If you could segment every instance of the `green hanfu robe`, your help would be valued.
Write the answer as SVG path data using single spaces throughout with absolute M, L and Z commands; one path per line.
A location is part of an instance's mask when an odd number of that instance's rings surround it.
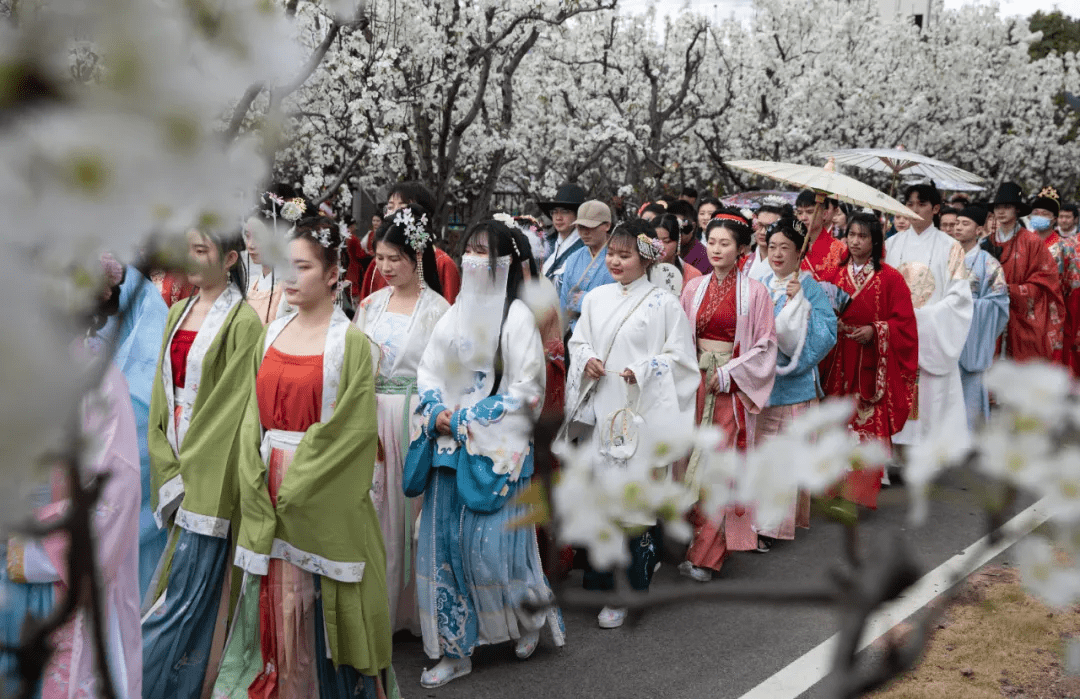
M 173 515 L 178 526 L 193 532 L 225 538 L 238 501 L 236 485 L 237 437 L 250 383 L 250 358 L 261 335 L 262 325 L 254 311 L 244 302 L 238 288 L 230 285 L 215 302 L 202 325 L 188 355 L 186 385 L 177 396 L 173 386 L 169 349 L 173 338 L 197 297 L 192 297 L 187 304 L 175 304 L 170 310 L 158 366 L 158 377 L 152 389 L 148 438 L 152 466 L 153 514 L 159 526 L 164 527 Z M 182 409 L 178 425 L 173 416 L 177 405 Z
M 371 347 L 367 337 L 337 308 L 329 326 L 323 358 L 323 399 L 321 421 L 310 426 L 297 441 L 293 458 L 278 490 L 276 509 L 267 488 L 269 454 L 267 432 L 261 425 L 255 379 L 266 351 L 295 314 L 276 320 L 269 325 L 251 371 L 240 448 L 240 524 L 235 564 L 245 571 L 244 589 L 218 689 L 229 693 L 234 688 L 222 688 L 227 673 L 233 675 L 232 683 L 245 688 L 247 671 L 242 667 L 259 669 L 259 628 L 256 620 L 259 577 L 267 574 L 271 557 L 283 560 L 319 577 L 325 637 L 331 659 L 336 667 L 349 666 L 363 675 L 374 676 L 390 667 L 392 642 L 386 582 L 386 556 L 376 511 L 370 496 L 377 450 L 376 405 Z
M 224 630 L 223 592 L 230 569 L 229 560 L 231 523 L 237 512 L 238 435 L 250 379 L 251 356 L 261 333 L 261 323 L 236 286 L 229 285 L 212 305 L 187 354 L 185 387 L 174 388 L 170 351 L 174 336 L 194 304 L 194 299 L 171 308 L 152 392 L 148 436 L 152 473 L 152 507 L 157 526 L 170 528 L 169 542 L 147 594 L 143 620 L 143 692 L 145 699 L 199 699 L 204 683 L 216 675 L 216 661 L 223 639 L 214 640 L 218 629 Z

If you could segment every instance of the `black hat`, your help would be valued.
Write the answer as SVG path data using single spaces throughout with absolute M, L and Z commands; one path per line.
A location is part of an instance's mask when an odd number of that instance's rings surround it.
M 964 217 L 973 220 L 979 227 L 984 226 L 987 218 L 989 214 L 987 210 L 980 206 L 973 205 L 969 205 L 960 210 L 957 217 Z
M 580 205 L 586 201 L 587 197 L 586 191 L 581 187 L 575 184 L 565 184 L 560 186 L 553 200 L 549 201 L 538 202 L 538 206 L 544 214 L 550 218 L 551 210 L 555 208 L 565 208 L 576 212 Z
M 1055 217 L 1060 213 L 1060 200 L 1057 191 L 1052 187 L 1045 187 L 1031 203 L 1031 209 L 1043 209 L 1051 211 Z
M 1018 217 L 1022 217 L 1028 215 L 1031 210 L 1031 206 L 1024 202 L 1021 188 L 1018 184 L 1011 182 L 1005 182 L 1000 187 L 995 198 L 991 203 L 992 208 L 998 205 L 1012 205 L 1016 207 Z

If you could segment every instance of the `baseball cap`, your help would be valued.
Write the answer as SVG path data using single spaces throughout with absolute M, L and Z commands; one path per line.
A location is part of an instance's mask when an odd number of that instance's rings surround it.
M 597 227 L 603 223 L 611 223 L 612 219 L 610 209 L 604 202 L 597 200 L 590 200 L 581 204 L 577 212 L 577 218 L 574 223 L 575 226 L 583 226 L 589 228 Z

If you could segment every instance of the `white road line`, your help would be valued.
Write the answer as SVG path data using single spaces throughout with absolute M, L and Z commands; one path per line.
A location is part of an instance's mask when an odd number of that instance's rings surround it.
M 1002 529 L 1002 538 L 991 548 L 985 549 L 989 537 L 984 537 L 924 576 L 902 596 L 883 608 L 872 617 L 860 642 L 860 650 L 868 646 L 898 624 L 925 606 L 949 587 L 957 572 L 965 576 L 981 567 L 1014 544 L 1048 519 L 1049 513 L 1044 500 L 1040 500 L 1009 520 Z M 838 635 L 834 635 L 743 695 L 739 699 L 794 699 L 812 687 L 829 674 Z

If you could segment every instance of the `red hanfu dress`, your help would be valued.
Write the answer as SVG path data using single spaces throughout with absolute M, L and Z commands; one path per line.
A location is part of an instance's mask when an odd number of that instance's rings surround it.
M 750 507 L 731 506 L 726 508 L 721 518 L 713 518 L 695 508 L 688 517 L 695 530 L 693 541 L 686 558 L 693 566 L 719 571 L 729 551 L 755 550 L 759 544 Z M 695 317 L 690 318 L 694 324 L 696 340 L 733 343 L 732 360 L 738 359 L 743 350 L 736 342 L 738 327 L 738 285 L 742 276 L 737 270 L 733 270 L 719 283 L 714 275 L 709 275 L 700 281 L 708 285 Z M 751 437 L 744 402 L 737 395 L 741 390 L 732 376 L 729 391 L 715 396 L 711 422 L 726 436 L 722 448 L 745 450 Z M 696 423 L 701 424 L 709 391 L 707 372 L 703 370 L 696 401 Z M 772 302 L 764 288 L 756 282 L 750 282 L 768 302 L 768 321 L 772 320 Z M 698 287 L 694 285 L 687 288 L 684 300 L 685 307 Z M 772 332 L 773 364 L 775 368 L 775 329 L 769 328 Z
M 918 371 L 918 330 L 910 290 L 900 272 L 885 263 L 878 272 L 869 261 L 857 273 L 851 263 L 842 268 L 830 281 L 853 298 L 839 317 L 836 347 L 824 362 L 823 387 L 827 395 L 856 397 L 856 410 L 850 425 L 863 440 L 877 440 L 891 449 L 891 437 L 904 427 L 911 412 Z M 840 491 L 841 496 L 860 505 L 876 508 L 882 473 L 881 469 L 850 471 Z M 873 326 L 875 333 L 870 343 L 863 345 L 850 338 L 850 331 L 865 325 Z
M 264 668 L 249 689 L 250 699 L 268 699 L 272 697 L 315 697 L 319 695 L 315 632 L 315 578 L 310 572 L 277 558 L 270 558 L 267 575 L 261 579 L 259 602 L 261 645 Z M 261 424 L 265 429 L 302 432 L 320 421 L 323 384 L 323 355 L 299 356 L 285 354 L 270 346 L 258 370 L 256 389 Z M 295 452 L 275 447 L 271 452 L 268 469 L 268 486 L 271 502 L 276 506 L 278 491 Z

